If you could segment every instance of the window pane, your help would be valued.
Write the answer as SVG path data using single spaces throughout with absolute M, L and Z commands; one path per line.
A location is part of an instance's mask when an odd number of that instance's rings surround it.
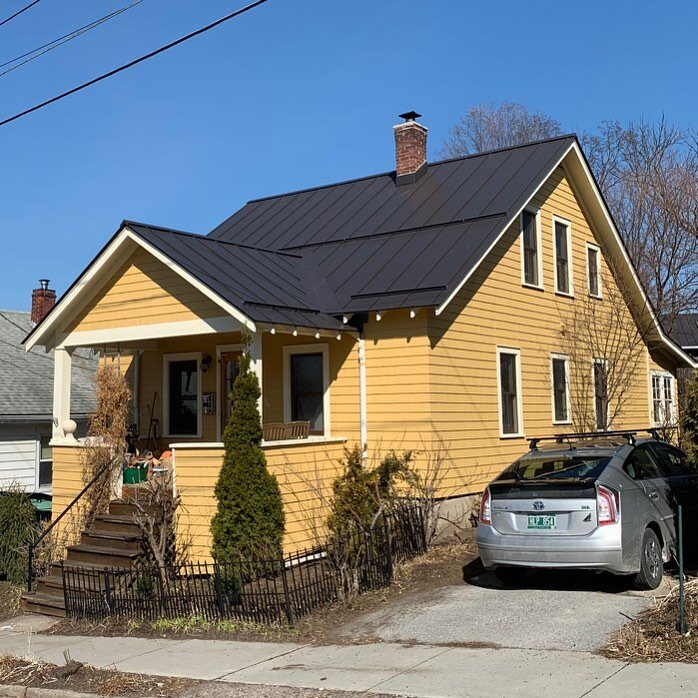
M 320 352 L 316 354 L 297 354 L 291 356 L 291 394 L 292 420 L 299 420 L 310 421 L 310 430 L 321 433 L 324 429 L 324 405 L 323 356 Z
M 663 415 L 665 423 L 670 424 L 673 420 L 673 415 L 674 411 L 673 406 L 673 378 L 669 377 L 664 377 L 663 381 L 664 385 L 664 394 Z
M 53 465 L 52 460 L 41 460 L 39 464 L 39 487 L 44 487 L 52 485 L 52 467 Z
M 556 259 L 557 281 L 557 290 L 564 293 L 569 293 L 570 289 L 569 276 L 568 243 L 568 227 L 561 223 L 555 222 L 555 243 Z
M 607 381 L 607 372 L 605 364 L 597 361 L 594 365 L 594 386 L 595 400 L 596 426 L 597 430 L 603 430 L 607 429 L 608 412 Z
M 539 285 L 538 272 L 538 244 L 536 226 L 536 216 L 529 212 L 524 211 L 522 215 L 523 240 L 524 262 L 524 279 L 526 283 L 534 285 Z
M 660 377 L 656 375 L 652 375 L 652 398 L 653 420 L 654 424 L 662 424 L 662 404 L 661 381 Z
M 518 402 L 517 387 L 516 364 L 516 355 L 502 353 L 500 356 L 500 383 L 502 415 L 502 432 L 506 434 L 515 434 L 519 432 L 518 415 Z
M 52 460 L 52 448 L 49 444 L 52 436 L 46 435 L 40 437 L 40 445 L 41 449 L 40 454 L 40 460 Z
M 566 361 L 563 359 L 553 359 L 553 384 L 554 406 L 555 421 L 567 421 L 569 417 L 568 412 Z
M 592 248 L 588 248 L 587 251 L 588 256 L 589 292 L 591 295 L 598 296 L 599 292 L 598 263 L 598 250 Z
M 187 360 L 173 361 L 169 362 L 169 430 L 172 435 L 196 435 L 198 428 L 198 379 L 197 360 Z

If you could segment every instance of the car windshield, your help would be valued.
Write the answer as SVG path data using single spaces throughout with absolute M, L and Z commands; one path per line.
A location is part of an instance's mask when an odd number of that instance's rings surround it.
M 591 456 L 551 454 L 538 457 L 522 458 L 516 461 L 501 474 L 500 479 L 506 479 L 513 478 L 517 480 L 539 480 L 561 478 L 572 478 L 577 479 L 598 477 L 610 460 L 610 456 Z

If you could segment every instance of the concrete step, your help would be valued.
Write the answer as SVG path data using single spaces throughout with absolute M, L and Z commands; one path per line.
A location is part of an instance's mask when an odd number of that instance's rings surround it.
M 63 596 L 57 597 L 34 591 L 25 593 L 22 597 L 25 610 L 36 613 L 59 617 L 65 617 L 65 605 Z
M 70 565 L 77 563 L 92 563 L 97 567 L 128 567 L 142 554 L 140 550 L 129 550 L 113 547 L 80 544 L 67 547 L 68 552 L 65 564 Z

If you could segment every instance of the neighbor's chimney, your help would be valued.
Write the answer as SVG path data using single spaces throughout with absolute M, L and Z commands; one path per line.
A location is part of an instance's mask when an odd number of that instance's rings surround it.
M 395 147 L 396 155 L 396 184 L 406 184 L 416 181 L 426 171 L 426 150 L 427 128 L 414 120 L 422 115 L 412 111 L 399 115 L 405 122 L 394 126 Z
M 48 288 L 49 284 L 49 279 L 40 279 L 40 288 L 32 290 L 31 322 L 35 325 L 39 323 L 51 309 L 55 305 L 56 295 L 55 290 Z

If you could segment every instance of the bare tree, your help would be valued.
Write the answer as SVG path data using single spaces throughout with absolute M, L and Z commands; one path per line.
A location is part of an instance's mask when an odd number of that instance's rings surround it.
M 516 103 L 504 102 L 498 105 L 478 105 L 471 107 L 452 129 L 444 141 L 441 152 L 444 157 L 453 157 L 506 147 L 560 135 L 562 131 L 560 123 L 547 115 L 536 112 L 530 112 L 526 106 Z

